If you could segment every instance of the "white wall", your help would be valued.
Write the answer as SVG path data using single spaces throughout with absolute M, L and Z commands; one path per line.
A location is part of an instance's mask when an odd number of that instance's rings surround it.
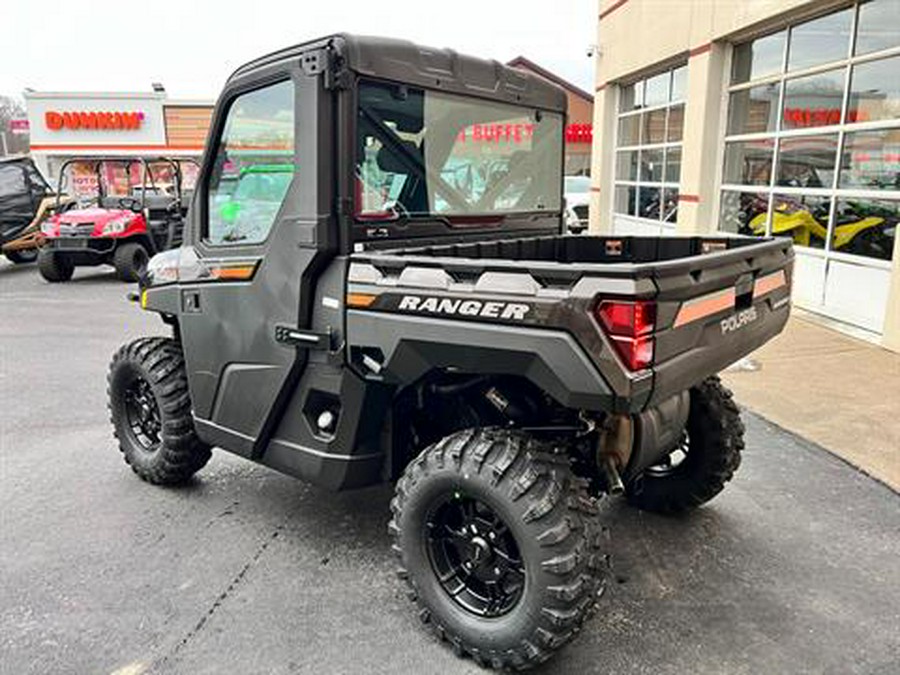
M 32 146 L 58 146 L 105 146 L 112 145 L 163 146 L 166 142 L 163 106 L 165 95 L 161 93 L 129 94 L 89 94 L 26 92 L 25 97 L 30 129 L 30 141 Z M 138 129 L 64 129 L 55 130 L 48 128 L 46 121 L 46 111 L 65 112 L 140 112 L 143 116 Z

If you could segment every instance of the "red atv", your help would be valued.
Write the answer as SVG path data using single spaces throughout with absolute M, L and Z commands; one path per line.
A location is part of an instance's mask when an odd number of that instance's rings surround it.
M 73 173 L 77 173 L 77 178 L 71 180 L 77 200 L 73 208 L 59 212 L 43 224 L 42 231 L 45 240 L 38 254 L 38 264 L 41 275 L 50 283 L 70 280 L 76 266 L 113 265 L 120 280 L 137 281 L 152 254 L 181 245 L 187 200 L 183 199 L 183 161 L 167 158 L 108 157 L 69 160 L 60 168 L 60 191 Z

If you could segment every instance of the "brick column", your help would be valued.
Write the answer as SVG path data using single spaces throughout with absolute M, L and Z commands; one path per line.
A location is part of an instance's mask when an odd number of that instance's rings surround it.
M 723 88 L 725 81 L 726 45 L 714 43 L 691 49 L 688 65 L 688 89 L 685 108 L 679 206 L 676 232 L 683 234 L 693 234 L 717 231 L 717 224 L 714 220 L 715 208 L 718 199 L 717 186 L 720 152 L 724 132 L 720 124 L 723 102 Z

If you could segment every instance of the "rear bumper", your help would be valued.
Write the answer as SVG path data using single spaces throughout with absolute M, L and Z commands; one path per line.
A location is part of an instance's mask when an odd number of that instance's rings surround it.
M 727 315 L 721 320 L 696 326 L 692 337 L 693 345 L 688 349 L 656 366 L 653 393 L 648 404 L 654 405 L 697 384 L 706 378 L 717 373 L 756 350 L 781 332 L 786 324 L 790 311 L 790 295 L 786 293 L 760 300 L 752 306 L 756 311 L 756 318 L 750 322 L 726 333 L 722 324 L 731 315 Z M 688 330 L 686 327 L 672 330 Z

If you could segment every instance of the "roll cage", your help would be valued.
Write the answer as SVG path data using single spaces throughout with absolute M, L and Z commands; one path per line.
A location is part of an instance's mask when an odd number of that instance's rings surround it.
M 63 193 L 70 167 L 77 164 L 90 164 L 97 179 L 97 198 L 99 206 L 103 206 L 103 199 L 111 195 L 104 195 L 107 183 L 102 173 L 102 167 L 108 164 L 124 165 L 130 189 L 137 186 L 131 184 L 132 166 L 137 164 L 142 166 L 140 199 L 130 196 L 122 196 L 119 201 L 129 201 L 132 206 L 120 205 L 124 208 L 143 211 L 147 208 L 147 194 L 148 188 L 154 192 L 159 190 L 153 172 L 152 165 L 165 164 L 172 169 L 174 196 L 173 204 L 182 204 L 183 178 L 181 167 L 182 162 L 190 162 L 199 168 L 199 163 L 191 158 L 175 158 L 163 156 L 154 157 L 132 156 L 105 156 L 107 157 L 73 158 L 65 161 L 60 168 L 56 196 L 56 206 L 58 210 L 61 206 L 60 197 Z M 137 201 L 138 207 L 133 206 Z

